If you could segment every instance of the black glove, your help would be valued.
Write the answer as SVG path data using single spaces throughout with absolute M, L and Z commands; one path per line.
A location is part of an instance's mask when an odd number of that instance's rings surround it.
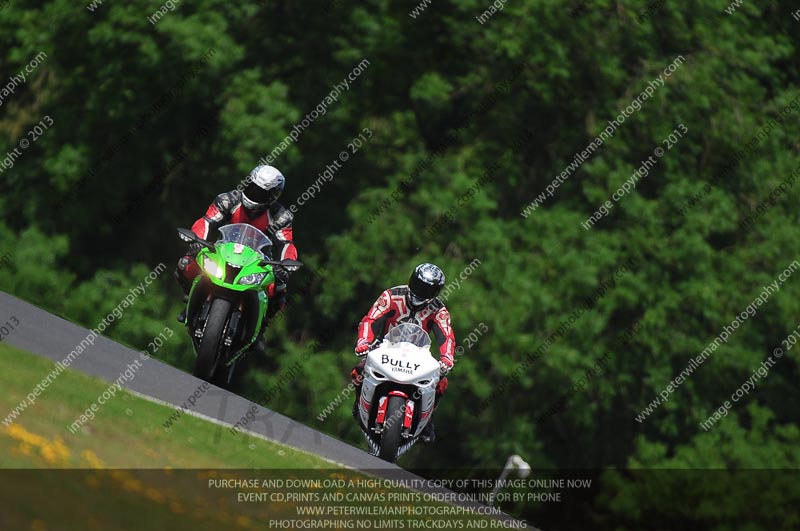
M 274 272 L 276 281 L 276 285 L 287 285 L 289 277 L 289 274 L 287 270 L 279 266 L 274 267 Z
M 193 242 L 189 244 L 189 252 L 188 254 L 192 256 L 196 256 L 204 247 L 201 243 Z

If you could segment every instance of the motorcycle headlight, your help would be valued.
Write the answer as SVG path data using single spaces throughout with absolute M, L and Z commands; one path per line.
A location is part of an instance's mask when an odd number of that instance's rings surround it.
M 266 276 L 266 273 L 255 273 L 257 274 L 252 274 L 241 277 L 238 281 L 239 284 L 250 285 L 260 284 Z
M 202 267 L 208 274 L 215 277 L 222 280 L 224 273 L 223 269 L 219 267 L 216 263 L 211 260 L 207 258 L 203 259 Z

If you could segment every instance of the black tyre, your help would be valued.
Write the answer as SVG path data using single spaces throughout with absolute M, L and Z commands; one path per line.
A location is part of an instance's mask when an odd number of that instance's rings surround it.
M 378 457 L 383 460 L 393 463 L 396 461 L 398 450 L 400 444 L 402 427 L 405 411 L 406 400 L 398 396 L 390 396 L 387 406 L 384 428 L 381 437 Z
M 236 364 L 227 367 L 221 364 L 218 364 L 210 383 L 215 385 L 220 388 L 229 389 L 235 370 Z
M 220 348 L 231 305 L 229 301 L 222 299 L 217 299 L 213 301 L 207 320 L 203 337 L 197 353 L 197 358 L 194 371 L 195 376 L 204 380 L 210 381 L 215 371 L 218 360 Z

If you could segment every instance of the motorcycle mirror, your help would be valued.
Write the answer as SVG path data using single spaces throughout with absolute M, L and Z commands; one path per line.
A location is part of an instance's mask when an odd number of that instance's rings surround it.
M 190 230 L 182 228 L 178 228 L 177 231 L 179 236 L 182 240 L 186 242 L 193 242 L 196 236 Z
M 278 261 L 268 260 L 265 259 L 260 262 L 261 266 L 267 265 L 271 265 L 279 267 L 291 272 L 296 271 L 301 268 L 304 264 L 300 262 L 295 260 L 287 259 L 282 261 Z
M 280 265 L 288 271 L 293 272 L 298 270 L 305 265 L 300 262 L 295 260 L 288 259 L 280 262 Z
M 215 250 L 215 245 L 197 236 L 193 231 L 183 228 L 178 228 L 177 230 L 180 238 L 184 241 L 189 242 L 197 242 L 203 246 L 209 248 L 213 253 Z

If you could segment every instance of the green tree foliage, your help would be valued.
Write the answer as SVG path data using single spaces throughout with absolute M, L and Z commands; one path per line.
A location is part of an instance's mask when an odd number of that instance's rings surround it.
M 726 2 L 650 3 L 640 0 L 583 2 L 582 7 L 539 0 L 512 0 L 483 24 L 476 20 L 491 2 L 437 0 L 415 19 L 406 3 L 185 1 L 153 26 L 147 19 L 157 5 L 105 1 L 93 11 L 70 1 L 14 2 L 0 12 L 1 80 L 16 74 L 41 50 L 48 57 L 0 107 L 0 153 L 11 151 L 46 114 L 56 123 L 0 176 L 0 254 L 13 253 L 13 263 L 0 270 L 0 288 L 92 327 L 157 263 L 172 264 L 183 250 L 172 229 L 192 224 L 216 194 L 232 188 L 363 61 L 368 65 L 273 161 L 288 177 L 285 204 L 294 202 L 342 150 L 352 155 L 320 193 L 297 211 L 294 235 L 307 270 L 293 277 L 292 287 L 306 286 L 270 331 L 267 359 L 251 359 L 238 391 L 254 400 L 282 385 L 266 405 L 356 444 L 362 444 L 346 403 L 323 422 L 316 417 L 347 385 L 357 322 L 383 288 L 404 283 L 416 262 L 435 261 L 453 282 L 477 258 L 481 263 L 447 299 L 459 345 L 464 347 L 436 420 L 439 442 L 404 457 L 406 466 L 499 468 L 510 453 L 519 453 L 536 468 L 688 468 L 797 467 L 797 367 L 793 351 L 708 434 L 700 426 L 800 322 L 800 275 L 791 278 L 643 423 L 634 419 L 800 252 L 797 218 L 798 169 L 798 25 L 789 2 L 745 3 L 729 15 Z M 186 370 L 192 365 L 189 341 L 173 320 L 181 303 L 166 274 L 107 334 L 140 349 L 167 324 L 179 332 L 157 356 Z M 680 478 L 666 479 L 662 498 L 622 475 L 606 479 L 592 509 L 630 529 L 669 509 Z M 520 213 L 679 55 L 685 61 L 527 218 Z M 687 131 L 590 231 L 581 226 L 681 124 Z M 732 499 L 718 520 L 714 507 L 690 506 L 710 529 L 724 529 L 753 507 Z M 606 369 L 569 397 L 548 422 L 538 422 L 605 355 Z M 797 524 L 793 512 L 767 521 L 774 529 Z M 373 135 L 356 153 L 347 146 L 366 127 Z M 482 322 L 489 329 L 472 346 L 464 340 Z M 595 299 L 572 324 L 568 320 L 588 299 Z M 541 508 L 506 506 L 533 517 Z M 757 219 L 743 228 L 741 221 L 756 211 Z M 791 180 L 778 197 L 771 192 Z

